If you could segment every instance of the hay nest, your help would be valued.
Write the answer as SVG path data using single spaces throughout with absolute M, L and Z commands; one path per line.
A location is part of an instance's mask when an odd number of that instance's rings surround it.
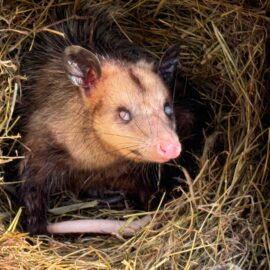
M 4 164 L 20 158 L 17 148 L 20 142 L 20 135 L 13 130 L 20 116 L 14 116 L 16 101 L 21 93 L 20 82 L 25 79 L 19 72 L 21 46 L 33 39 L 38 31 L 49 31 L 45 23 L 48 12 L 56 6 L 78 5 L 79 1 L 63 1 L 45 0 L 34 2 L 20 0 L 7 3 L 0 2 L 0 179 L 0 269 L 213 269 L 270 269 L 270 240 L 269 235 L 270 213 L 270 182 L 268 178 L 270 149 L 269 111 L 267 89 L 269 92 L 269 57 L 266 53 L 266 41 L 270 31 L 269 4 L 268 0 L 254 1 L 214 1 L 210 0 L 200 1 L 193 0 L 153 1 L 140 0 L 136 1 L 113 0 L 91 1 L 93 5 L 97 5 L 109 7 L 117 4 L 123 8 L 123 16 L 117 19 L 118 26 L 129 38 L 145 47 L 153 54 L 160 55 L 164 48 L 177 41 L 181 43 L 181 60 L 183 76 L 188 77 L 199 89 L 214 116 L 208 125 L 211 131 L 206 135 L 202 155 L 197 157 L 200 172 L 194 179 L 190 179 L 187 167 L 184 173 L 190 189 L 154 213 L 151 223 L 133 237 L 125 239 L 113 236 L 88 236 L 52 238 L 31 238 L 27 235 L 19 232 L 19 211 L 11 205 L 14 182 L 5 182 Z M 94 209 L 89 205 L 83 210 L 74 210 L 65 215 L 72 217 L 120 217 L 131 213 L 123 210 Z

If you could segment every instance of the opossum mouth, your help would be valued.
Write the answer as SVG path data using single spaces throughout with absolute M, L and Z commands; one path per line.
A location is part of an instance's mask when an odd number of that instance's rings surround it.
M 151 162 L 157 163 L 161 163 L 160 164 L 168 162 L 176 158 L 178 157 L 176 157 L 174 158 L 159 158 L 151 160 Z
M 142 157 L 142 154 L 137 150 L 132 150 L 129 152 L 131 152 L 135 155 L 141 157 Z

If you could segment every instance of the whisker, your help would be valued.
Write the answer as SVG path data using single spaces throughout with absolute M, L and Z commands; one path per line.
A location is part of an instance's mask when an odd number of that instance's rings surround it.
M 108 135 L 119 137 L 128 138 L 133 139 L 137 141 L 143 142 L 145 140 L 135 137 L 136 136 L 131 136 L 119 134 L 104 132 L 103 133 L 103 134 Z

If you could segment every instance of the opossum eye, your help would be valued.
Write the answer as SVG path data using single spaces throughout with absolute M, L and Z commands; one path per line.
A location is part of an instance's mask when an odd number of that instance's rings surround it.
M 131 121 L 132 119 L 131 112 L 124 108 L 120 108 L 118 109 L 119 115 L 119 116 L 121 119 L 122 120 L 127 123 Z
M 166 115 L 167 116 L 170 118 L 171 118 L 173 114 L 173 110 L 171 106 L 167 101 L 164 105 L 164 112 Z

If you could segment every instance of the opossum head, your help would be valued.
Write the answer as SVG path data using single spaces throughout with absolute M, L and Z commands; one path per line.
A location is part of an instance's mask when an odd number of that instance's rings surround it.
M 164 56 L 158 64 L 148 62 L 141 60 L 135 63 L 129 63 L 108 58 L 99 58 L 91 52 L 79 46 L 68 46 L 64 53 L 64 64 L 66 72 L 71 82 L 79 88 L 85 105 L 89 111 L 89 124 L 99 142 L 108 153 L 125 158 L 130 160 L 162 163 L 178 157 L 181 151 L 181 145 L 175 130 L 175 123 L 172 100 L 166 85 L 173 78 L 177 64 L 177 57 L 179 53 L 179 46 L 175 46 L 170 48 L 165 52 Z

